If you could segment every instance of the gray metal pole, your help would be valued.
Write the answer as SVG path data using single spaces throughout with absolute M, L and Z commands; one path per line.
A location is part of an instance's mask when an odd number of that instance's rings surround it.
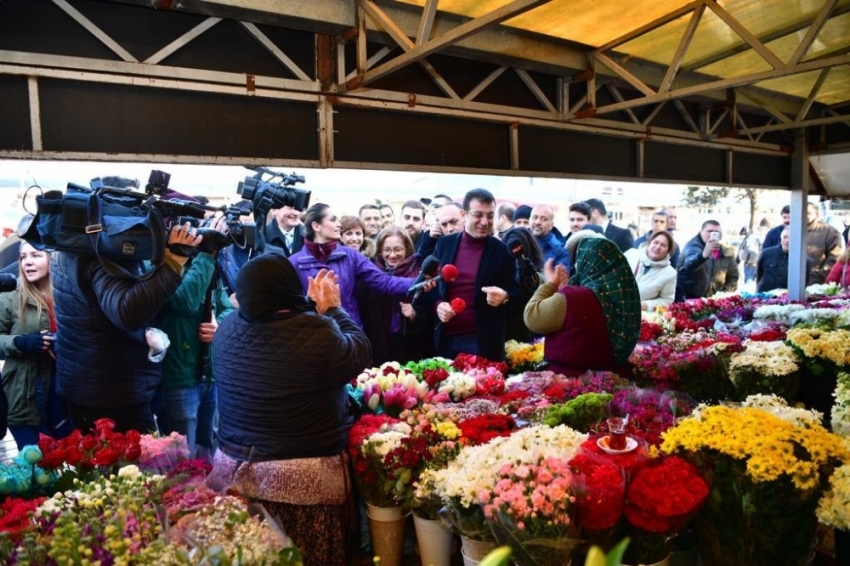
M 790 241 L 788 273 L 788 298 L 795 300 L 804 300 L 806 283 L 806 242 L 808 186 L 809 174 L 809 156 L 804 129 L 794 130 L 794 150 L 792 156 L 790 214 Z

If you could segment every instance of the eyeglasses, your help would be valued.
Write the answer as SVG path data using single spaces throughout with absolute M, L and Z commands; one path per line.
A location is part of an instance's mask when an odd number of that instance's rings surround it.
M 382 251 L 383 254 L 391 254 L 402 255 L 406 252 L 405 248 L 384 248 Z
M 458 224 L 460 221 L 459 219 L 452 219 L 450 220 L 445 222 L 441 222 L 440 225 L 445 228 L 449 226 L 450 225 L 454 226 Z

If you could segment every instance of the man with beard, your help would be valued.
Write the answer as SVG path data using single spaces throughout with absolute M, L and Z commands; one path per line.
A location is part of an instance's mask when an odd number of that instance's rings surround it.
M 419 252 L 421 247 L 427 242 L 429 235 L 423 228 L 425 220 L 426 210 L 425 206 L 422 202 L 415 200 L 409 200 L 402 205 L 401 212 L 401 227 L 405 229 L 413 242 L 415 251 Z
M 553 215 L 553 208 L 547 205 L 536 205 L 532 210 L 530 221 L 530 229 L 540 247 L 544 257 L 544 264 L 547 260 L 552 259 L 556 265 L 562 265 L 568 269 L 569 267 L 569 256 L 562 240 L 558 238 L 554 230 Z

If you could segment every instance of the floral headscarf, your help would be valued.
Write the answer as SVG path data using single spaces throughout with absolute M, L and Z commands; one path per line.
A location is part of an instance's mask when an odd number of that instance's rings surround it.
M 623 364 L 632 352 L 637 341 L 640 329 L 640 303 L 638 287 L 627 261 L 615 243 L 603 238 L 588 238 L 578 242 L 576 250 L 575 273 L 569 280 L 569 285 L 586 287 L 592 290 L 597 297 L 603 310 L 616 364 Z

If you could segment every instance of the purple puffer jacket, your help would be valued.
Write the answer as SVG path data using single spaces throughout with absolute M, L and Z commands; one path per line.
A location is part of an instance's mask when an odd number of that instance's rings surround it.
M 331 269 L 339 278 L 341 305 L 355 322 L 362 328 L 362 323 L 357 304 L 355 291 L 358 280 L 367 287 L 384 294 L 402 298 L 413 283 L 414 278 L 396 277 L 385 274 L 364 255 L 353 249 L 338 245 L 328 258 L 326 263 L 322 263 L 308 252 L 306 246 L 288 258 L 299 274 L 306 294 L 308 286 L 308 277 L 315 277 L 320 269 Z

